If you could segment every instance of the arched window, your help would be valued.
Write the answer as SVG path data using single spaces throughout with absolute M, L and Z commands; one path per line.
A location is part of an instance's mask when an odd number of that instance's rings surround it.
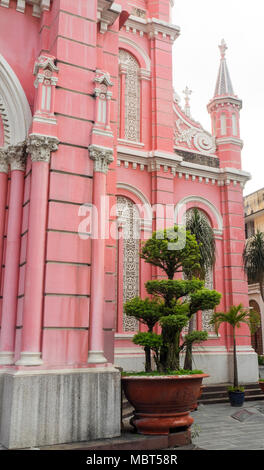
M 122 196 L 117 196 L 117 213 L 119 226 L 118 257 L 118 330 L 126 332 L 138 330 L 138 321 L 132 317 L 126 316 L 122 309 L 125 302 L 139 295 L 139 237 L 140 231 L 138 211 L 135 204 L 129 199 Z
M 213 312 L 212 308 L 208 310 L 206 310 L 202 311 L 201 326 L 203 331 L 211 332 L 215 332 L 214 326 L 210 323 L 212 318 Z M 205 274 L 205 288 L 210 289 L 210 290 L 214 289 L 214 276 L 213 267 L 210 267 Z M 211 226 L 211 222 L 205 212 L 199 209 L 199 213 L 201 217 L 205 219 L 207 223 Z M 188 220 L 188 217 L 191 217 L 192 213 L 192 208 L 186 211 L 186 220 Z M 197 324 L 197 319 L 196 322 Z M 194 323 L 195 325 L 195 320 Z
M 232 132 L 234 136 L 237 136 L 237 118 L 235 114 L 233 112 L 232 117 Z
M 119 63 L 120 67 L 119 82 L 119 138 L 135 142 L 140 142 L 140 88 L 139 73 L 140 67 L 135 57 L 125 50 L 121 49 L 119 51 Z

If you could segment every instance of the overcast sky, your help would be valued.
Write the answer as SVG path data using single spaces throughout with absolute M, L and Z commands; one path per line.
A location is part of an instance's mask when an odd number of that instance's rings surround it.
M 174 60 L 174 88 L 181 97 L 181 105 L 184 106 L 183 91 L 186 85 L 192 90 L 190 103 L 192 117 L 201 123 L 206 130 L 211 131 L 210 119 L 206 106 L 213 96 L 220 60 L 220 53 L 218 47 L 223 37 L 227 44 L 226 58 L 234 90 L 243 103 L 240 117 L 241 137 L 244 143 L 244 147 L 242 151 L 242 168 L 250 173 L 253 178 L 245 185 L 244 196 L 264 187 L 264 147 L 262 139 L 264 135 L 264 120 L 263 116 L 264 96 L 264 40 L 263 36 L 264 8 L 264 0 L 196 0 L 175 0 L 175 5 L 173 9 L 173 23 L 181 27 L 181 34 L 174 44 L 173 52 Z

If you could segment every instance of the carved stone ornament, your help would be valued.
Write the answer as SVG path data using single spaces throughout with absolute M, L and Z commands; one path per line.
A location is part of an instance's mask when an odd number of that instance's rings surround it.
M 34 85 L 37 89 L 39 83 L 49 84 L 52 85 L 56 85 L 56 84 L 58 80 L 57 76 L 54 76 L 54 73 L 57 74 L 59 70 L 57 66 L 55 65 L 53 57 L 42 55 L 43 56 L 39 56 L 34 66 L 33 74 L 36 75 L 36 79 Z
M 102 172 L 106 174 L 108 170 L 108 165 L 114 160 L 113 155 L 113 151 L 111 148 L 103 147 L 95 145 L 90 145 L 89 148 L 90 157 L 94 162 L 94 171 L 97 172 Z
M 50 156 L 51 152 L 57 151 L 58 147 L 59 141 L 56 137 L 34 134 L 29 136 L 27 143 L 27 151 L 31 156 L 32 162 L 36 162 L 40 161 L 50 163 Z
M 0 147 L 0 173 L 8 173 L 8 165 L 7 152 L 7 148 L 2 147 L 1 149 Z
M 205 130 L 193 127 L 186 126 L 182 119 L 177 119 L 174 134 L 174 142 L 176 146 L 182 143 L 186 143 L 189 149 L 195 147 L 199 152 L 203 153 L 207 153 L 214 154 L 216 150 L 215 138 L 205 131 Z
M 27 158 L 26 147 L 26 142 L 22 142 L 15 145 L 12 145 L 7 148 L 7 156 L 8 162 L 10 166 L 11 171 L 17 170 L 21 171 L 25 171 Z

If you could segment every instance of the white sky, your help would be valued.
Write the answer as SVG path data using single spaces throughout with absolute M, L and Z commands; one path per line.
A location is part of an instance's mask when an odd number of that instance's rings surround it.
M 240 118 L 240 124 L 241 138 L 244 143 L 242 154 L 242 169 L 251 173 L 252 179 L 245 185 L 244 196 L 264 187 L 264 149 L 262 139 L 264 132 L 263 108 L 264 104 L 264 0 L 200 0 L 175 0 L 175 5 L 173 9 L 173 23 L 181 27 L 181 34 L 174 44 L 173 54 L 174 60 L 174 88 L 181 97 L 181 105 L 184 106 L 183 91 L 187 85 L 192 91 L 190 102 L 192 118 L 201 123 L 206 130 L 211 131 L 211 122 L 206 106 L 213 96 L 220 60 L 220 53 L 218 47 L 223 37 L 227 44 L 226 58 L 234 90 L 243 103 Z

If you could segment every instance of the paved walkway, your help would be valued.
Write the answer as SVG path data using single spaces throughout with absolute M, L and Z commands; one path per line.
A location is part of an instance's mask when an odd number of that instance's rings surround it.
M 192 413 L 194 420 L 192 427 L 192 442 L 199 448 L 207 450 L 264 450 L 264 400 L 244 402 L 243 407 L 231 407 L 229 403 L 205 405 L 200 404 L 198 410 Z M 235 414 L 240 415 L 241 422 L 231 416 Z

